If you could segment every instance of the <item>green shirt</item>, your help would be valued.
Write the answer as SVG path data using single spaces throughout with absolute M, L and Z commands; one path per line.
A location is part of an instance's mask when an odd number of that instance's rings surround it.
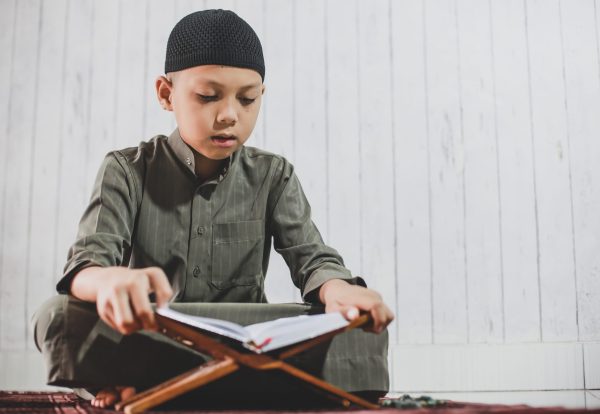
M 59 293 L 68 293 L 74 275 L 82 269 L 91 266 L 128 266 L 134 268 L 157 266 L 164 270 L 175 292 L 175 302 L 266 302 L 264 284 L 272 242 L 289 266 L 293 282 L 301 291 L 305 301 L 319 301 L 315 294 L 323 283 L 332 278 L 346 279 L 349 283 L 365 285 L 360 277 L 352 278 L 337 251 L 325 245 L 311 217 L 311 209 L 292 166 L 285 158 L 251 147 L 242 147 L 231 156 L 219 177 L 201 184 L 195 174 L 193 153 L 176 130 L 168 137 L 160 135 L 135 147 L 109 153 L 104 160 L 98 174 L 91 199 L 80 223 L 76 241 L 70 249 L 63 277 L 56 286 Z

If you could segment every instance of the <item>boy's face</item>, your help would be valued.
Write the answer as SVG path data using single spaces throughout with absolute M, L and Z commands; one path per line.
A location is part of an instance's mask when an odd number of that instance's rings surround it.
M 217 65 L 203 65 L 168 74 L 157 79 L 156 84 L 158 97 L 163 108 L 174 112 L 180 134 L 186 143 L 202 155 L 213 160 L 225 159 L 246 142 L 254 128 L 260 108 L 264 88 L 261 77 L 255 70 Z

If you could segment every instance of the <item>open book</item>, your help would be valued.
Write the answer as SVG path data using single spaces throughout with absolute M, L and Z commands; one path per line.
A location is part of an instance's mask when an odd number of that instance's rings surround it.
M 340 312 L 336 312 L 312 315 L 304 315 L 277 319 L 270 321 L 244 326 L 228 321 L 191 315 L 177 311 L 167 307 L 163 307 L 156 310 L 158 314 L 199 329 L 239 341 L 244 347 L 257 353 L 267 352 L 316 337 L 326 333 L 331 332 L 349 325 L 349 323 Z

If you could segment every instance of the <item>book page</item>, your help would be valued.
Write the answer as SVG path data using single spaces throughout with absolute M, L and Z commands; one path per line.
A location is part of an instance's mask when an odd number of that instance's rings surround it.
M 238 324 L 224 320 L 190 315 L 176 311 L 167 307 L 157 308 L 156 312 L 161 315 L 186 324 L 206 331 L 211 332 L 237 340 L 241 342 L 246 342 L 250 340 L 249 332 L 242 326 Z
M 304 315 L 293 317 L 283 318 L 251 325 L 245 327 L 255 345 L 263 352 L 275 349 L 316 337 L 322 334 L 347 326 L 350 323 L 344 318 L 340 312 L 334 312 L 325 314 L 309 315 Z

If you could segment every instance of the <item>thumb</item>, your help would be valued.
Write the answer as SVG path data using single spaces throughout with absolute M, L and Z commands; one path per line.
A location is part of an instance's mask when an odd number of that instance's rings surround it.
M 340 311 L 345 318 L 350 321 L 354 320 L 355 319 L 359 316 L 359 311 L 357 307 L 353 306 L 346 306 L 342 308 L 341 307 Z
M 158 268 L 151 267 L 145 269 L 146 273 L 150 280 L 151 289 L 152 288 L 156 295 L 157 306 L 161 307 L 167 304 L 173 294 L 173 292 L 168 280 L 162 269 Z

